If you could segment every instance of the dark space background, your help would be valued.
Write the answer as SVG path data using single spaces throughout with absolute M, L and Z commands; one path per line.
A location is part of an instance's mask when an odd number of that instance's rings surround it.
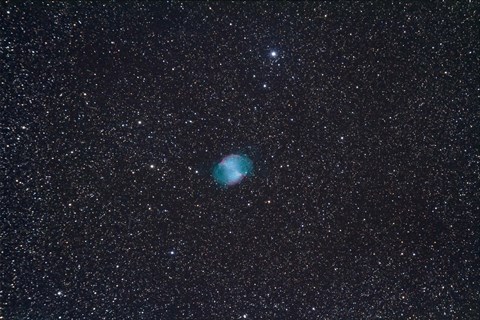
M 480 223 L 479 2 L 416 3 L 312 2 L 143 2 L 115 3 L 14 1 L 0 5 L 1 161 L 1 260 L 0 319 L 480 319 Z M 211 166 L 230 153 L 247 154 L 254 163 L 254 175 L 229 189 L 217 186 L 211 176 Z

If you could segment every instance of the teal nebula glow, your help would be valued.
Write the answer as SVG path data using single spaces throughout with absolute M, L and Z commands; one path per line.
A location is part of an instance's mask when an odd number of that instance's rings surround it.
M 220 162 L 216 164 L 213 170 L 213 176 L 217 183 L 221 185 L 226 186 L 233 185 L 241 182 L 243 178 L 251 174 L 253 168 L 253 164 L 251 160 L 247 157 L 238 155 L 229 155 Z

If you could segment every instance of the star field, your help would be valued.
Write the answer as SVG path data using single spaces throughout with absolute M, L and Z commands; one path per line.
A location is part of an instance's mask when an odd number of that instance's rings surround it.
M 437 3 L 289 2 L 61 2 L 7 1 L 0 7 L 1 153 L 3 173 L 1 202 L 0 319 L 480 319 L 480 222 L 479 1 Z M 212 177 L 212 167 L 228 154 L 243 154 L 253 162 L 254 173 L 237 185 L 221 189 Z

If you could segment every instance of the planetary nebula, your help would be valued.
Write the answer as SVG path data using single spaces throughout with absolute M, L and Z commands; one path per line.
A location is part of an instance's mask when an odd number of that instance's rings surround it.
M 233 154 L 227 156 L 214 166 L 213 172 L 213 176 L 217 183 L 224 186 L 229 186 L 234 185 L 241 182 L 245 176 L 247 176 L 251 173 L 253 168 L 253 164 L 251 160 L 247 157 Z

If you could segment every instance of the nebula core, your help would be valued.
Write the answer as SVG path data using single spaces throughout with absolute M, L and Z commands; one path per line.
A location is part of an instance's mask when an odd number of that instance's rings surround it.
M 248 157 L 239 155 L 232 154 L 227 156 L 214 166 L 213 172 L 213 176 L 216 182 L 223 186 L 229 186 L 234 185 L 239 183 L 247 176 L 251 174 L 253 167 L 253 163 Z

